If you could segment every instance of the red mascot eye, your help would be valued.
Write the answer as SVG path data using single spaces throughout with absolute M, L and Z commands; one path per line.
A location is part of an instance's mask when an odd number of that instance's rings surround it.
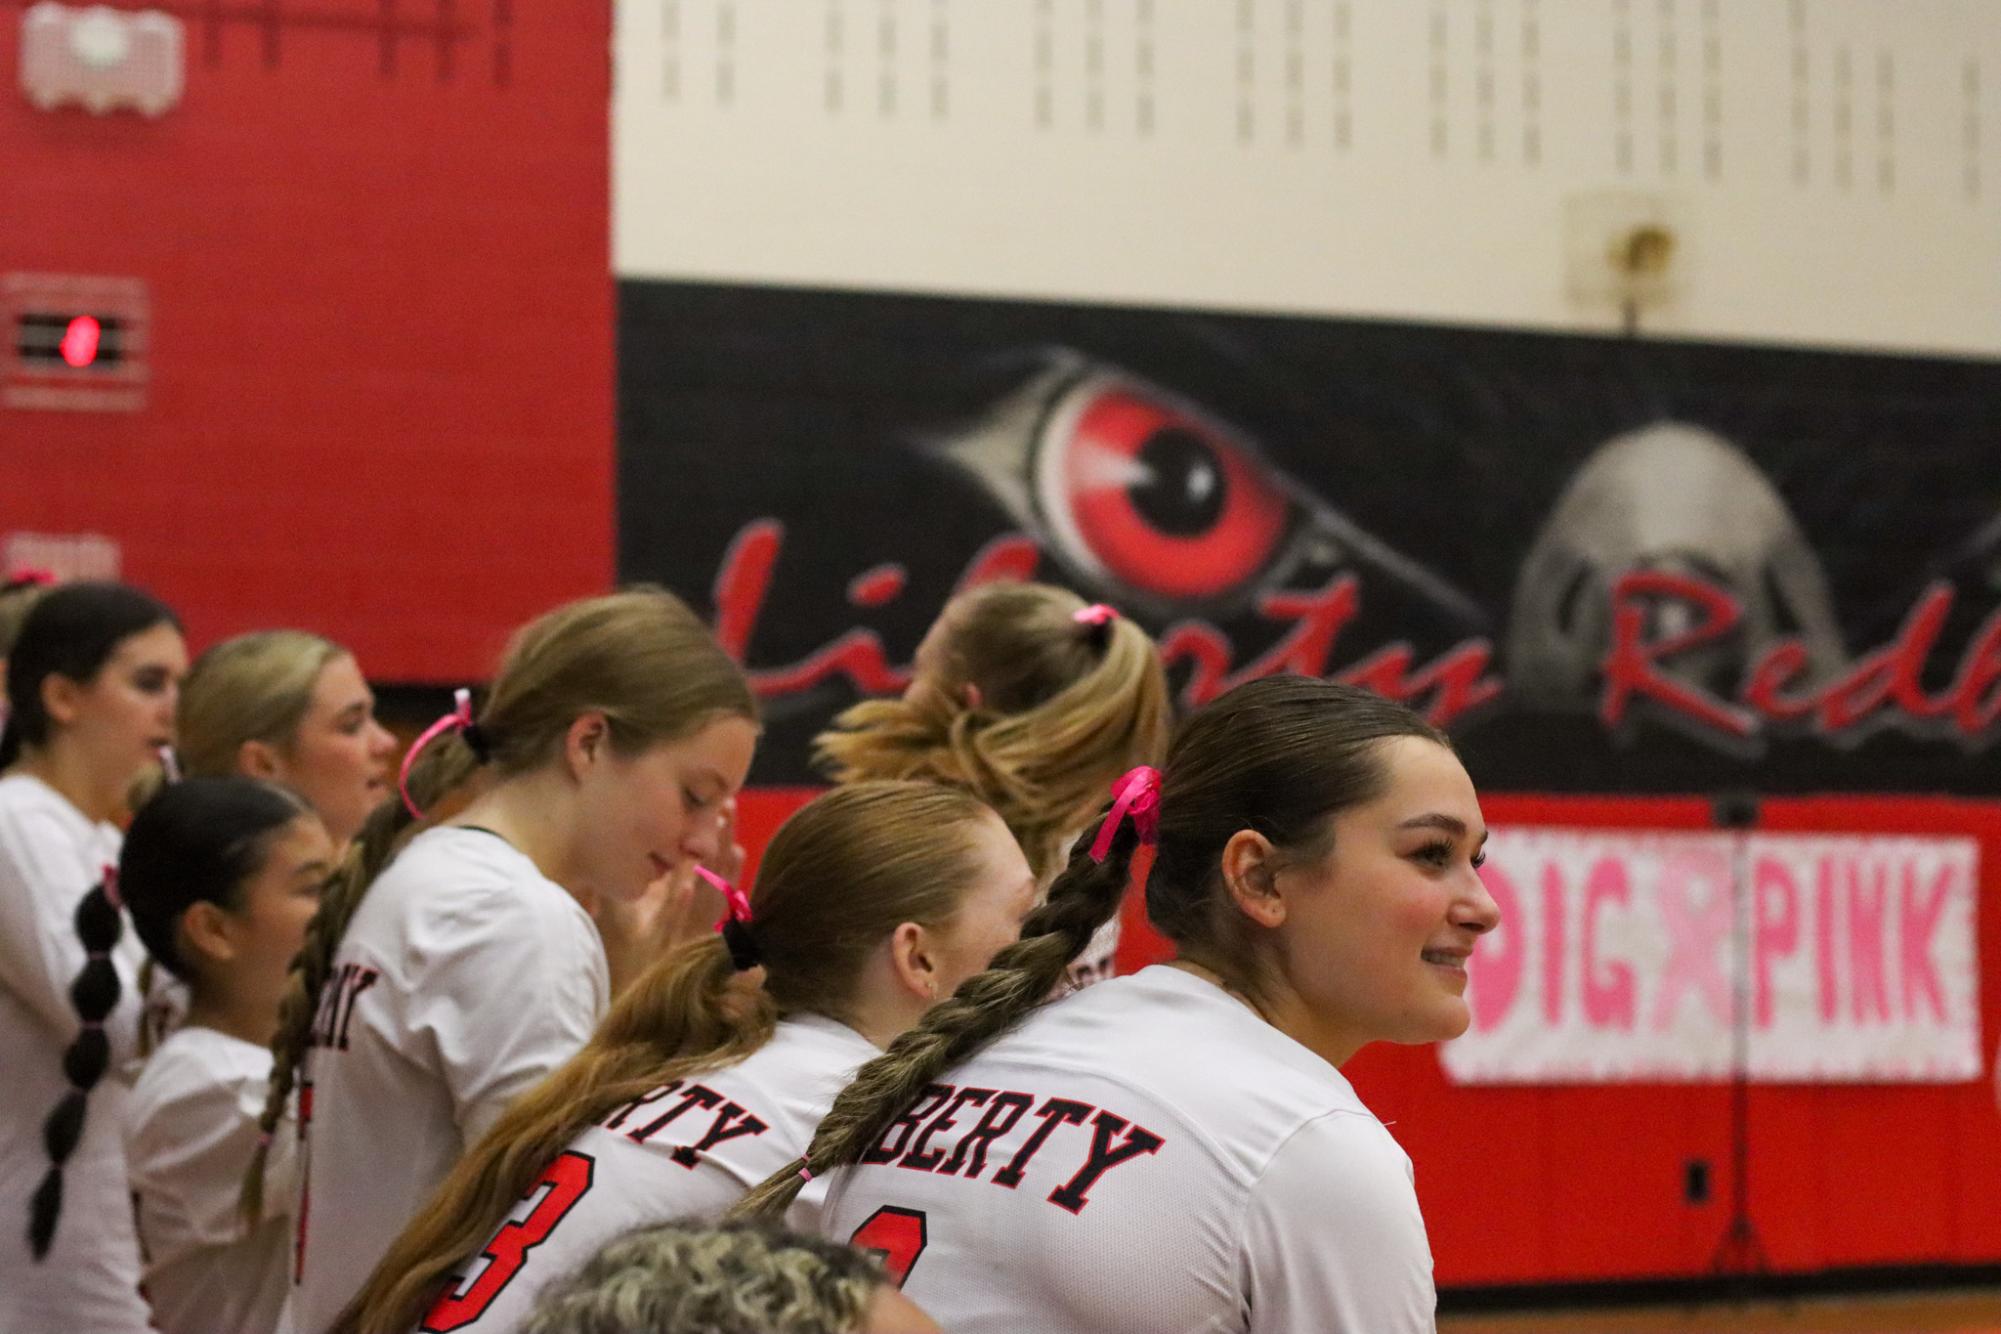
M 1277 555 L 1294 519 L 1294 506 L 1268 466 L 1251 447 L 1202 414 L 1124 380 L 1093 376 L 1062 397 L 1044 427 L 1033 470 L 1038 507 L 1066 556 L 1133 589 L 1164 598 L 1197 601 L 1227 596 L 1267 568 Z

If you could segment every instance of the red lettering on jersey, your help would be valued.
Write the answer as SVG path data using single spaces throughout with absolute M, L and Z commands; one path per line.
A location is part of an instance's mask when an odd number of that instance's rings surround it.
M 899 1163 L 900 1167 L 923 1171 L 934 1171 L 945 1158 L 945 1149 L 928 1149 L 929 1142 L 936 1133 L 955 1127 L 954 1114 L 966 1106 L 983 1104 L 993 1096 L 994 1090 L 970 1087 L 959 1090 L 929 1122 Z
M 1010 1133 L 1033 1104 L 1033 1095 L 1015 1091 L 1002 1091 L 987 1106 L 978 1123 L 960 1141 L 947 1162 L 937 1170 L 940 1175 L 958 1175 L 963 1165 L 967 1168 L 965 1175 L 968 1180 L 977 1180 L 985 1170 L 988 1151 L 994 1141 Z
M 309 1038 L 309 1046 L 344 1050 L 348 1048 L 349 1032 L 354 1006 L 360 995 L 379 980 L 379 970 L 351 963 L 341 965 L 330 986 L 324 987 Z
M 955 1091 L 951 1084 L 928 1084 L 914 1105 L 889 1124 L 880 1140 L 863 1154 L 859 1161 L 864 1164 L 888 1163 L 903 1153 L 919 1122 L 934 1111 Z
M 1092 1105 L 1059 1098 L 1051 1097 L 1034 1113 L 1044 1121 L 1032 1134 L 1007 1165 L 994 1174 L 993 1183 L 1011 1189 L 1019 1186 L 1028 1165 L 1058 1127 L 1063 1124 L 1082 1124 L 1094 1109 Z
M 1094 1119 L 1092 1141 L 1086 1161 L 1067 1182 L 1050 1193 L 1048 1200 L 1074 1214 L 1080 1213 L 1088 1203 L 1088 1192 L 1109 1169 L 1138 1156 L 1155 1154 L 1165 1142 L 1161 1137 L 1108 1111 L 1098 1111 Z M 1115 1149 L 1111 1143 L 1122 1130 L 1126 1137 Z
M 739 1105 L 732 1101 L 724 1104 L 699 1142 L 692 1146 L 683 1145 L 674 1149 L 669 1155 L 673 1161 L 691 1170 L 699 1164 L 702 1154 L 725 1141 L 746 1135 L 758 1135 L 769 1129 L 765 1122 L 749 1114 Z M 737 1125 L 729 1125 L 734 1118 Z

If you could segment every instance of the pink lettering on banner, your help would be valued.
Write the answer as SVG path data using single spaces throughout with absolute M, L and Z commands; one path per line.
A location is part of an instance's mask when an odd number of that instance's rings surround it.
M 1625 908 L 1631 901 L 1630 877 L 1624 860 L 1610 855 L 1594 863 L 1586 879 L 1584 909 L 1582 974 L 1583 1006 L 1587 1021 L 1594 1027 L 1630 1030 L 1634 1024 L 1636 1004 L 1636 984 L 1632 968 L 1624 962 L 1613 962 L 1600 970 L 1598 951 L 1598 925 L 1600 908 L 1611 902 Z
M 1847 863 L 1847 920 L 1850 949 L 1852 1018 L 1859 1025 L 1888 1021 L 1891 1014 L 1885 975 L 1884 922 L 1888 869 L 1881 861 L 1864 855 L 1850 858 Z
M 1497 1028 L 1507 1017 L 1518 992 L 1524 967 L 1528 933 L 1520 912 L 1520 898 L 1510 877 L 1492 860 L 1477 872 L 1498 908 L 1502 930 L 1480 943 L 1468 960 L 1469 992 L 1474 1027 L 1481 1029 Z
M 1978 884 L 1978 847 L 1970 838 L 1775 832 L 1752 835 L 1740 861 L 1737 840 L 1721 832 L 1497 828 L 1483 878 L 1503 913 L 1504 927 L 1475 951 L 1470 966 L 1473 1025 L 1441 1053 L 1449 1077 L 1474 1084 L 1729 1078 L 1737 1049 L 1732 1038 L 1741 985 L 1751 1078 L 1761 1081 L 1947 1082 L 1978 1078 L 1982 1070 L 1973 903 Z
M 1798 888 L 1784 863 L 1773 857 L 1759 857 L 1753 872 L 1754 896 L 1752 934 L 1752 952 L 1754 963 L 1754 1021 L 1760 1029 L 1773 1027 L 1775 1008 L 1772 972 L 1775 959 L 1791 957 L 1797 949 L 1799 936 Z
M 1669 937 L 1669 950 L 1653 1021 L 1657 1031 L 1671 1028 L 1682 993 L 1694 988 L 1716 1019 L 1727 1024 L 1731 1014 L 1731 998 L 1722 965 L 1731 925 L 1732 909 L 1729 864 L 1720 853 L 1691 852 L 1671 855 L 1663 871 L 1660 888 L 1660 909 Z M 1699 908 L 1690 897 L 1692 887 L 1705 884 L 1709 893 Z
M 1565 889 L 1560 867 L 1553 861 L 1545 864 L 1542 877 L 1543 899 L 1542 909 L 1544 929 L 1542 1004 L 1545 1021 L 1554 1026 L 1562 1021 L 1566 945 Z
M 1952 889 L 1953 869 L 1950 865 L 1942 866 L 1921 900 L 1917 867 L 1908 863 L 1902 869 L 1900 928 L 1900 968 L 1904 1019 L 1918 1021 L 1917 992 L 1922 989 L 1934 1019 L 1945 1022 L 1946 1006 L 1940 980 L 1933 965 L 1933 942 L 1947 898 Z
M 1840 996 L 1837 971 L 1836 909 L 1835 905 L 1836 859 L 1823 856 L 1818 863 L 1816 881 L 1816 952 L 1818 991 L 1818 1013 L 1823 1025 L 1833 1024 L 1838 1014 Z

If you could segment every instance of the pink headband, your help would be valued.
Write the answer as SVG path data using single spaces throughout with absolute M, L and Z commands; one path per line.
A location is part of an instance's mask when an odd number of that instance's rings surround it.
M 454 691 L 454 709 L 431 724 L 414 742 L 404 757 L 399 771 L 398 786 L 405 807 L 415 819 L 422 820 L 425 814 L 414 802 L 408 790 L 409 775 L 418 757 L 427 745 L 442 734 L 452 731 L 464 731 L 474 726 L 471 711 L 471 697 L 469 689 L 461 688 Z
M 1102 864 L 1109 855 L 1113 839 L 1122 820 L 1130 816 L 1143 844 L 1151 845 L 1156 841 L 1158 832 L 1161 776 L 1158 769 L 1140 764 L 1112 784 L 1114 801 L 1111 809 L 1101 824 L 1090 851 L 1092 859 Z
M 1095 603 L 1080 609 L 1071 616 L 1074 623 L 1100 628 L 1109 625 L 1118 615 L 1115 609 L 1104 603 Z

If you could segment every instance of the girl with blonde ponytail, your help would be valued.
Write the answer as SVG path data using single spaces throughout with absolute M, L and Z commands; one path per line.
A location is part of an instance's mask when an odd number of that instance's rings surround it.
M 1015 937 L 1037 889 L 1019 849 L 993 812 L 962 792 L 930 784 L 878 782 L 840 788 L 803 807 L 772 837 L 748 901 L 739 893 L 718 934 L 677 947 L 622 994 L 583 1051 L 516 1103 L 470 1149 L 377 1266 L 375 1275 L 333 1328 L 341 1334 L 404 1334 L 412 1328 L 490 1334 L 515 1329 L 533 1308 L 536 1294 L 629 1227 L 676 1218 L 713 1220 L 772 1169 L 798 1156 L 836 1092 L 859 1067 Z
M 720 813 L 743 782 L 756 738 L 755 705 L 743 676 L 687 607 L 663 591 L 641 587 L 556 608 L 518 632 L 477 714 L 466 691 L 406 756 L 397 792 L 369 815 L 327 886 L 283 998 L 262 1130 L 273 1133 L 297 1084 L 305 1166 L 291 1316 L 298 1334 L 324 1331 L 360 1287 L 386 1247 L 465 1149 L 497 1121 L 507 1104 L 581 1049 L 610 999 L 605 942 L 582 904 L 633 900 L 684 863 L 716 856 Z M 263 1195 L 261 1150 L 245 1179 L 244 1212 L 254 1219 Z M 429 817 L 448 801 L 461 808 L 441 824 Z
M 999 582 L 964 592 L 949 602 L 917 650 L 912 682 L 902 698 L 866 701 L 844 712 L 815 742 L 816 756 L 837 782 L 889 778 L 925 779 L 964 788 L 994 808 L 1016 836 L 1045 887 L 1066 862 L 1071 845 L 1096 814 L 1108 783 L 1135 765 L 1156 763 L 1165 747 L 1169 720 L 1168 690 L 1156 647 L 1141 627 L 1102 604 L 1088 606 L 1071 591 L 1046 584 Z M 1119 932 L 1114 913 L 1068 972 L 1078 986 L 1111 975 Z
M 1466 958 L 1498 913 L 1476 874 L 1486 833 L 1472 785 L 1443 735 L 1407 709 L 1355 688 L 1304 677 L 1274 677 L 1239 686 L 1186 722 L 1159 772 L 1135 769 L 1014 944 L 860 1072 L 834 1102 L 802 1159 L 778 1170 L 739 1206 L 739 1214 L 776 1215 L 814 1178 L 800 1213 L 820 1234 L 878 1252 L 916 1302 L 956 1334 L 1148 1334 L 1167 1329 L 1256 1334 L 1427 1334 L 1435 1328 L 1431 1261 L 1408 1160 L 1337 1069 L 1368 1041 L 1432 1042 L 1466 1029 Z M 1038 1009 L 1052 982 L 1116 906 L 1141 842 L 1158 842 L 1145 893 L 1150 921 L 1178 946 L 1179 958 Z

